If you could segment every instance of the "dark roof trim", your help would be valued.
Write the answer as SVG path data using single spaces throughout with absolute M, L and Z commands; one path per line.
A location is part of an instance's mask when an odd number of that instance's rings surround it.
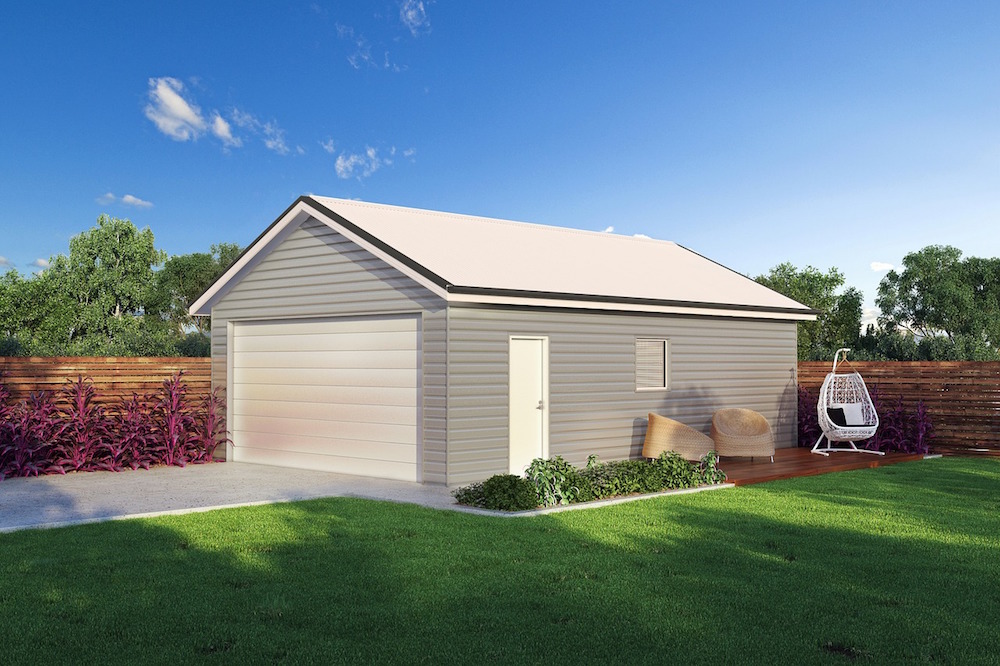
M 351 222 L 339 214 L 331 210 L 310 197 L 300 197 L 299 201 L 303 201 L 366 241 L 392 257 L 399 262 L 440 287 L 449 290 L 452 286 L 447 280 L 392 247 Z
M 819 315 L 821 311 L 813 309 L 742 305 L 718 303 L 665 300 L 610 296 L 566 293 L 456 286 L 449 286 L 447 292 L 457 294 L 492 296 L 514 298 L 545 299 L 584 302 L 612 303 L 668 307 L 698 308 L 752 312 L 788 314 Z
M 209 292 L 213 290 L 216 284 L 226 278 L 230 268 L 234 266 L 264 238 L 292 209 L 307 197 L 300 197 L 286 208 L 264 231 L 259 234 L 257 238 L 245 247 L 237 257 L 209 287 L 188 305 L 188 310 Z

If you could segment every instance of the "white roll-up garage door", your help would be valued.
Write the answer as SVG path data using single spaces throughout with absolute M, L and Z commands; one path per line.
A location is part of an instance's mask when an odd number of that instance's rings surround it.
M 234 460 L 413 481 L 419 480 L 418 448 L 419 324 L 417 316 L 401 316 L 234 323 L 232 345 L 232 375 L 230 379 L 230 424 Z

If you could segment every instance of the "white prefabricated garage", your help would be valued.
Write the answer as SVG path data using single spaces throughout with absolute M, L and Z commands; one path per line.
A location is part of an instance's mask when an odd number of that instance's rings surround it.
M 561 455 L 579 465 L 592 453 L 606 460 L 639 455 L 648 412 L 659 412 L 707 432 L 714 410 L 737 405 L 764 413 L 774 429 L 778 447 L 796 444 L 796 321 L 813 319 L 817 313 L 675 243 L 307 195 L 292 204 L 191 308 L 192 315 L 212 316 L 212 384 L 226 389 L 228 433 L 227 459 L 449 485 L 478 481 L 498 472 L 520 472 L 533 457 Z M 616 221 L 594 221 L 600 229 Z

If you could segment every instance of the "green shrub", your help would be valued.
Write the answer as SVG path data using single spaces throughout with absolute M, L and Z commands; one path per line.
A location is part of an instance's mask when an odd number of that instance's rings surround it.
M 675 452 L 665 453 L 653 461 L 643 459 L 599 462 L 595 456 L 590 456 L 585 469 L 578 469 L 559 456 L 551 459 L 534 459 L 528 469 L 525 478 L 509 475 L 496 475 L 485 481 L 457 489 L 453 494 L 458 503 L 484 508 L 511 511 L 531 509 L 539 505 L 550 506 L 623 496 L 722 483 L 727 477 L 718 467 L 718 457 L 714 451 L 702 458 L 700 464 L 686 461 Z
M 482 488 L 483 484 L 480 482 L 461 487 L 455 490 L 452 494 L 458 504 L 479 507 L 483 507 L 483 492 Z
M 500 474 L 491 477 L 485 481 L 458 488 L 452 493 L 459 504 L 494 510 L 511 511 L 519 511 L 528 510 L 538 507 L 538 502 L 534 485 L 525 478 L 509 474 Z
M 659 492 L 664 490 L 691 487 L 699 484 L 701 480 L 701 471 L 699 467 L 682 459 L 677 453 L 663 454 L 654 461 L 641 460 L 629 460 L 600 463 L 592 455 L 582 475 L 590 482 L 594 498 L 606 498 L 634 494 L 643 494 Z
M 675 452 L 664 452 L 652 463 L 660 470 L 663 480 L 663 489 L 677 489 L 693 487 L 699 484 L 701 480 L 700 470 L 698 466 L 685 460 Z
M 699 469 L 699 473 L 701 482 L 708 485 L 713 485 L 725 482 L 727 478 L 725 472 L 718 468 L 718 456 L 715 451 L 711 451 L 701 458 L 701 463 Z
M 539 506 L 534 484 L 525 478 L 511 474 L 493 475 L 482 484 L 483 508 L 494 510 L 513 511 L 520 511 L 533 509 Z
M 534 484 L 538 500 L 543 506 L 551 506 L 581 501 L 581 495 L 593 495 L 585 488 L 580 487 L 585 484 L 579 471 L 560 456 L 550 459 L 535 458 L 531 463 L 526 472 L 526 478 Z

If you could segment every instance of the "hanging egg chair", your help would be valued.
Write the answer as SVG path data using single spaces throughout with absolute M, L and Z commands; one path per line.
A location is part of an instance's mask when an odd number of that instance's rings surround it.
M 832 370 L 826 377 L 821 387 L 817 407 L 818 422 L 823 432 L 812 448 L 812 452 L 826 456 L 833 452 L 859 452 L 884 456 L 884 452 L 858 448 L 854 442 L 873 437 L 879 426 L 879 418 L 865 383 L 859 371 L 837 373 L 838 359 L 843 352 L 843 360 L 846 364 L 848 348 L 841 348 L 835 353 Z M 846 443 L 850 446 L 834 446 L 835 443 Z M 826 446 L 821 446 L 823 439 L 827 440 Z

